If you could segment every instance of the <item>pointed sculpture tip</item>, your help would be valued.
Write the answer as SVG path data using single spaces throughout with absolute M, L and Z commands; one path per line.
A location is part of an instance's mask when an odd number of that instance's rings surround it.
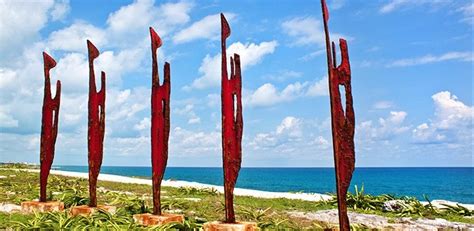
M 99 56 L 99 52 L 98 50 L 93 43 L 89 40 L 87 40 L 87 45 L 88 49 L 89 57 L 93 59 L 97 58 Z
M 329 19 L 329 13 L 326 2 L 325 0 L 321 0 L 322 7 L 323 9 L 323 13 L 324 21 L 326 21 L 326 23 Z
M 222 39 L 225 39 L 229 37 L 231 33 L 230 27 L 223 13 L 220 14 L 221 18 L 221 31 L 222 29 L 221 33 Z
M 50 55 L 45 52 L 43 52 L 43 58 L 45 67 L 48 67 L 46 68 L 51 69 L 55 67 L 56 66 L 56 62 Z
M 149 27 L 152 45 L 153 49 L 157 49 L 157 48 L 161 47 L 162 43 L 162 41 L 160 37 L 152 27 Z

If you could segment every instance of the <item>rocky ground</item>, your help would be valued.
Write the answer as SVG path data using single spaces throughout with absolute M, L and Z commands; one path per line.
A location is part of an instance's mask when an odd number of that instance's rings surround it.
M 439 218 L 435 219 L 417 218 L 419 219 L 407 218 L 389 218 L 377 215 L 355 213 L 350 211 L 348 214 L 351 224 L 360 224 L 370 229 L 397 230 L 474 230 L 474 225 L 470 224 L 456 222 L 452 222 Z M 325 210 L 314 212 L 288 212 L 290 216 L 308 220 L 338 225 L 338 216 L 336 208 L 331 210 Z

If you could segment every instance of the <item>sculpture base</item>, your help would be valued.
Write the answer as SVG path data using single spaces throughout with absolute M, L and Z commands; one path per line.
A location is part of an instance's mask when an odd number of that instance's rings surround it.
M 219 221 L 215 221 L 213 222 L 208 222 L 203 225 L 203 227 L 204 231 L 249 231 L 260 230 L 255 222 L 242 222 L 230 223 L 226 223 Z
M 21 203 L 21 211 L 24 213 L 45 212 L 56 212 L 63 211 L 64 209 L 64 202 L 54 201 L 41 202 L 37 201 L 26 201 Z
M 99 205 L 96 207 L 91 207 L 87 205 L 80 205 L 82 206 L 77 206 L 71 207 L 70 212 L 71 215 L 74 216 L 80 215 L 87 216 L 88 216 L 98 211 L 99 210 L 107 212 L 111 214 L 115 214 L 116 212 L 116 208 L 115 206 L 103 205 Z
M 168 214 L 156 215 L 148 213 L 143 213 L 145 214 L 137 214 L 133 215 L 133 218 L 135 222 L 141 225 L 145 226 L 162 225 L 173 222 L 182 223 L 184 222 L 184 217 L 183 215 L 175 214 Z

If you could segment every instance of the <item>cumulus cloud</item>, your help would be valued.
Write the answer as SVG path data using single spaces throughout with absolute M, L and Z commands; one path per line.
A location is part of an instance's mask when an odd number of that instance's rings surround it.
M 53 21 L 65 19 L 63 18 L 69 13 L 70 9 L 69 0 L 58 0 L 60 1 L 56 1 L 51 12 L 51 16 Z
M 302 120 L 292 116 L 286 116 L 276 128 L 275 131 L 267 133 L 258 133 L 249 144 L 252 148 L 257 149 L 265 149 L 274 148 L 278 146 L 291 141 L 298 140 L 301 138 L 303 133 L 302 128 Z
M 181 115 L 187 117 L 188 119 L 188 124 L 196 124 L 201 122 L 199 115 L 198 117 L 194 110 L 194 105 L 192 104 L 188 104 L 183 108 L 179 108 L 174 110 L 174 111 L 177 115 Z
M 287 85 L 281 92 L 277 90 L 275 86 L 269 83 L 264 84 L 254 91 L 246 100 L 246 104 L 250 106 L 269 106 L 277 104 L 282 102 L 286 102 L 291 101 L 300 96 L 305 92 L 303 92 L 307 85 L 307 83 L 303 83 L 295 82 L 297 83 Z
M 327 77 L 323 77 L 322 79 L 314 81 L 313 83 L 309 82 L 302 82 L 304 83 L 297 82 L 289 84 L 281 91 L 277 89 L 274 85 L 270 83 L 266 83 L 261 86 L 254 91 L 250 91 L 249 94 L 244 97 L 244 104 L 253 107 L 261 107 L 270 106 L 285 102 L 289 102 L 301 97 L 308 96 L 306 97 L 328 96 L 328 81 Z
M 309 96 L 328 96 L 329 94 L 328 78 L 329 77 L 325 76 L 323 78 L 317 81 L 316 81 L 312 84 L 309 87 L 306 94 Z
M 218 40 L 220 35 L 220 14 L 216 14 L 212 15 L 209 15 L 194 23 L 188 27 L 180 31 L 173 36 L 173 42 L 177 44 L 184 43 L 199 39 L 203 39 Z M 224 13 L 227 19 L 230 23 L 235 18 L 235 14 L 231 13 Z
M 217 154 L 221 149 L 221 133 L 216 131 L 206 132 L 196 132 L 185 129 L 180 127 L 175 127 L 171 132 L 170 138 L 171 150 L 175 153 L 181 155 L 188 155 Z
M 142 119 L 138 124 L 134 125 L 134 129 L 137 130 L 141 131 L 148 130 L 151 128 L 151 122 L 150 117 L 146 117 Z
M 282 28 L 285 33 L 294 39 L 292 45 L 298 46 L 313 45 L 317 45 L 324 48 L 325 44 L 324 30 L 323 29 L 322 22 L 313 17 L 297 17 L 283 22 L 281 25 Z M 350 39 L 349 37 L 345 36 L 335 33 L 331 33 L 333 38 L 340 38 L 345 37 L 346 39 Z M 318 50 L 315 54 L 310 54 L 308 58 L 310 58 L 313 56 L 321 54 L 322 52 Z
M 374 123 L 373 121 L 365 121 L 360 123 L 357 127 L 356 132 L 361 140 L 369 141 L 380 140 L 388 140 L 392 139 L 397 135 L 401 134 L 409 130 L 410 126 L 404 125 L 405 120 L 407 115 L 407 113 L 403 111 L 391 111 L 389 116 L 385 118 L 379 118 L 378 123 Z
M 273 53 L 278 44 L 276 41 L 270 41 L 268 42 L 262 42 L 259 44 L 252 43 L 248 43 L 244 44 L 239 42 L 234 43 L 227 48 L 228 60 L 228 65 L 229 67 L 230 57 L 235 53 L 240 55 L 241 61 L 241 68 L 243 72 L 248 68 L 261 62 L 266 55 Z M 220 70 L 221 54 L 218 54 L 214 56 L 207 55 L 203 60 L 199 68 L 199 72 L 203 75 L 202 76 L 194 80 L 191 85 L 184 88 L 186 90 L 193 89 L 202 89 L 212 87 L 220 86 L 221 76 Z
M 280 156 L 287 158 L 293 155 L 298 155 L 302 157 L 305 155 L 313 156 L 318 159 L 331 157 L 329 151 L 331 144 L 324 136 L 329 135 L 325 121 L 321 124 L 308 120 L 306 120 L 292 116 L 287 116 L 275 127 L 273 131 L 257 133 L 256 135 L 251 138 L 245 146 L 256 153 L 264 152 L 265 153 L 272 153 L 273 155 Z M 319 131 L 316 135 L 314 131 Z
M 66 28 L 57 31 L 53 31 L 50 35 L 48 41 L 48 47 L 53 50 L 73 51 L 78 52 L 87 53 L 86 40 L 94 41 L 93 42 L 98 48 L 105 44 L 107 40 L 105 31 L 90 24 L 83 22 L 77 22 Z
M 414 141 L 420 143 L 460 143 L 472 145 L 472 139 L 474 112 L 474 107 L 466 105 L 448 91 L 435 93 L 432 97 L 435 108 L 434 118 L 429 122 L 422 123 L 412 130 Z
M 46 24 L 48 20 L 49 12 L 54 6 L 54 0 L 37 1 L 33 1 L 26 4 L 13 0 L 0 1 L 0 50 L 1 56 L 0 61 L 5 62 L 10 61 L 11 58 L 15 58 L 18 51 L 22 51 L 27 44 L 36 40 L 39 36 L 39 32 Z
M 165 36 L 175 29 L 176 26 L 185 24 L 190 20 L 189 13 L 193 6 L 192 2 L 182 1 L 174 3 L 165 3 L 155 7 L 153 0 L 136 0 L 131 4 L 122 7 L 118 10 L 110 14 L 107 20 L 108 27 L 107 29 L 112 38 L 118 43 L 129 44 L 130 40 L 134 41 L 148 35 L 147 27 L 152 26 L 157 29 L 161 37 Z

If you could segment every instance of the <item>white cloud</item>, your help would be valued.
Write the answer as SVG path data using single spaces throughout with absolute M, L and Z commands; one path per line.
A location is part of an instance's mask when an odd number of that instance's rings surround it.
M 48 40 L 48 47 L 53 50 L 73 51 L 78 52 L 87 53 L 86 39 L 92 41 L 97 47 L 101 47 L 102 45 L 106 44 L 107 40 L 105 31 L 90 24 L 82 22 L 77 22 L 68 27 L 51 33 Z
M 457 12 L 461 12 L 463 16 L 464 17 L 460 20 L 463 22 L 465 22 L 471 25 L 473 25 L 474 21 L 474 3 L 472 2 L 471 2 L 461 7 L 456 10 Z
M 388 109 L 393 107 L 393 102 L 389 101 L 377 101 L 372 107 L 375 109 Z
M 299 141 L 302 137 L 303 133 L 302 128 L 303 128 L 302 123 L 303 123 L 301 119 L 291 116 L 286 116 L 281 122 L 274 131 L 267 133 L 260 133 L 256 134 L 254 138 L 250 141 L 249 146 L 256 150 L 274 148 L 286 144 L 284 143 Z
M 267 83 L 261 86 L 246 98 L 244 103 L 247 105 L 256 107 L 261 106 L 269 106 L 284 102 L 292 101 L 294 99 L 304 94 L 304 90 L 308 83 L 302 83 L 297 82 L 287 85 L 280 93 L 271 83 Z
M 390 1 L 382 6 L 379 10 L 379 12 L 383 14 L 392 12 L 401 8 L 413 6 L 425 6 L 427 5 L 431 7 L 437 7 L 445 4 L 451 2 L 451 0 L 390 0 Z
M 134 125 L 134 129 L 137 130 L 141 131 L 148 130 L 149 130 L 151 126 L 151 122 L 149 117 L 146 117 L 142 119 L 138 124 Z
M 325 54 L 326 50 L 324 49 L 319 49 L 319 50 L 312 52 L 301 57 L 298 59 L 304 61 L 308 61 L 314 58 L 323 54 Z
M 175 29 L 175 26 L 185 24 L 190 20 L 189 13 L 193 6 L 193 4 L 186 1 L 182 1 L 174 3 L 165 3 L 157 7 L 154 5 L 154 0 L 136 0 L 131 4 L 122 7 L 117 11 L 110 14 L 107 20 L 108 28 L 108 34 L 110 34 L 111 40 L 115 39 L 114 41 L 123 45 L 127 45 L 131 41 L 147 38 L 148 32 L 147 28 L 152 25 L 159 33 L 161 37 L 165 36 Z
M 16 120 L 10 115 L 5 112 L 4 112 L 0 110 L 0 127 L 18 127 L 18 120 Z
M 300 97 L 307 96 L 309 97 L 326 96 L 328 95 L 328 81 L 327 77 L 323 77 L 323 78 L 314 82 L 315 83 L 303 82 L 304 83 L 297 82 L 287 85 L 283 90 L 279 91 L 274 85 L 270 83 L 266 83 L 261 86 L 254 91 L 244 95 L 244 104 L 253 107 L 261 107 L 270 106 L 285 102 L 289 102 L 294 100 Z
M 205 39 L 218 40 L 220 35 L 220 14 L 216 14 L 212 15 L 209 15 L 194 23 L 188 27 L 180 31 L 173 36 L 173 42 L 178 44 L 192 41 L 198 39 Z M 226 19 L 230 22 L 235 18 L 235 14 L 229 13 L 225 13 Z
M 442 142 L 451 143 L 460 143 L 472 145 L 472 139 L 474 112 L 474 107 L 466 105 L 448 91 L 444 91 L 434 94 L 432 98 L 434 102 L 435 110 L 434 118 L 428 123 L 422 123 L 413 130 L 413 137 L 417 143 L 438 143 Z
M 221 149 L 221 133 L 216 131 L 208 132 L 196 132 L 184 129 L 185 128 L 177 127 L 172 130 L 170 136 L 170 150 L 174 153 L 178 155 L 203 155 L 218 154 Z
M 14 84 L 15 79 L 17 78 L 17 74 L 15 71 L 7 69 L 0 69 L 0 89 L 6 89 L 10 87 Z
M 69 0 L 59 0 L 58 2 L 57 0 L 51 12 L 51 16 L 53 21 L 65 19 L 63 18 L 69 13 L 70 9 Z
M 193 7 L 195 5 L 190 2 L 186 1 L 179 1 L 181 2 L 173 3 L 166 3 L 160 6 L 158 12 L 161 12 L 163 14 L 163 18 L 169 23 L 167 24 L 175 25 L 187 23 L 190 19 L 189 14 L 189 12 Z
M 444 54 L 436 56 L 432 55 L 431 54 L 420 57 L 414 58 L 402 59 L 394 61 L 387 65 L 387 67 L 400 67 L 420 65 L 440 62 L 453 60 L 458 61 L 471 62 L 474 60 L 473 56 L 474 54 L 471 52 L 449 52 Z
M 322 26 L 322 22 L 313 17 L 297 17 L 283 22 L 281 25 L 284 32 L 295 39 L 291 44 L 297 46 L 312 45 L 317 45 L 320 47 L 325 47 L 325 42 L 324 31 Z M 345 36 L 335 33 L 331 33 L 332 38 L 340 38 L 345 37 L 346 39 L 350 39 L 349 37 Z M 313 57 L 322 53 L 322 52 L 318 50 L 314 53 L 310 54 L 308 58 Z
M 342 8 L 345 4 L 345 0 L 333 0 L 329 1 L 329 7 L 334 10 L 336 10 Z
M 201 122 L 200 117 L 198 117 L 194 110 L 194 105 L 192 104 L 188 104 L 183 108 L 179 108 L 174 110 L 174 112 L 178 115 L 182 115 L 187 117 L 188 119 L 188 124 L 196 124 Z
M 331 146 L 330 142 L 321 134 L 315 134 L 312 132 L 317 131 L 322 132 L 326 135 L 329 135 L 328 130 L 325 123 L 319 124 L 312 121 L 308 121 L 292 116 L 287 116 L 277 125 L 273 131 L 262 133 L 258 133 L 245 144 L 245 150 L 251 150 L 256 153 L 271 153 L 276 156 L 273 158 L 282 158 L 290 160 L 294 156 L 298 156 L 298 158 L 308 158 L 308 156 L 312 156 L 317 159 L 325 159 L 331 157 L 329 150 Z
M 39 36 L 38 32 L 45 26 L 48 20 L 48 11 L 53 7 L 54 3 L 52 0 L 39 1 L 23 2 L 12 0 L 8 0 L 4 1 L 0 1 L 0 46 L 1 60 L 9 61 L 11 58 L 15 58 L 18 52 L 21 52 L 26 45 L 37 39 Z
M 365 140 L 369 141 L 374 140 L 388 140 L 392 139 L 397 135 L 401 134 L 409 130 L 409 126 L 404 125 L 405 118 L 406 120 L 407 113 L 403 111 L 391 111 L 389 116 L 385 118 L 379 118 L 377 125 L 371 121 L 365 121 L 360 123 L 356 128 L 356 132 L 361 140 Z
M 134 30 L 140 28 L 148 28 L 149 25 L 153 18 L 154 0 L 136 0 L 131 4 L 122 7 L 118 10 L 110 14 L 107 20 L 108 25 L 110 30 L 118 33 L 125 32 L 128 30 Z
M 328 78 L 329 77 L 325 76 L 320 80 L 315 82 L 311 85 L 309 87 L 306 94 L 309 96 L 325 96 L 329 95 Z
M 264 57 L 269 54 L 272 54 L 278 44 L 276 41 L 271 41 L 269 42 L 263 42 L 259 44 L 249 43 L 243 44 L 239 42 L 234 43 L 227 48 L 227 53 L 229 57 L 236 53 L 240 55 L 241 65 L 242 72 L 248 68 L 261 62 Z M 221 58 L 221 53 L 211 57 L 209 54 L 203 60 L 199 69 L 199 72 L 202 73 L 202 76 L 194 80 L 190 86 L 186 86 L 184 89 L 189 89 L 193 88 L 198 89 L 204 89 L 204 88 L 220 86 L 221 76 L 221 66 L 220 62 Z M 228 63 L 230 62 L 230 58 L 228 58 Z
M 200 123 L 200 117 L 194 116 L 196 117 L 193 117 L 188 120 L 188 124 L 195 124 Z
M 329 141 L 322 136 L 319 136 L 315 138 L 312 142 L 312 144 L 317 145 L 323 148 L 324 149 L 326 149 L 330 147 L 330 145 Z
M 301 125 L 302 123 L 300 119 L 293 117 L 289 116 L 284 118 L 281 123 L 276 129 L 276 134 L 279 135 L 286 134 L 291 137 L 301 137 L 302 135 L 302 130 Z

